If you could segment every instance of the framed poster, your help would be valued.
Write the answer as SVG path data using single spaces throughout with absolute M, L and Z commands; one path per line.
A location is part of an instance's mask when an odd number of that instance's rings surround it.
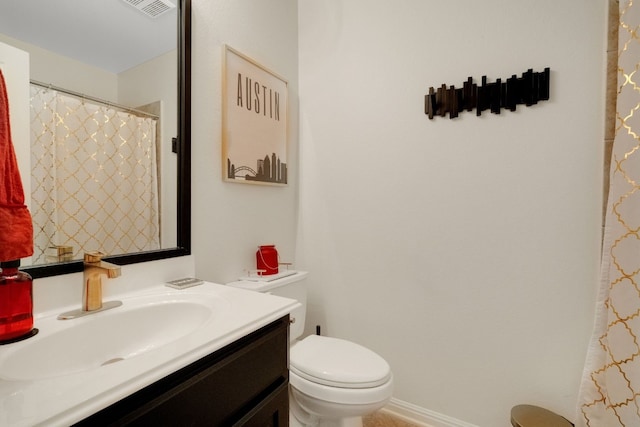
M 223 51 L 222 130 L 222 159 L 223 180 L 231 182 L 287 186 L 288 174 L 288 84 L 286 80 L 231 47 L 225 45 Z

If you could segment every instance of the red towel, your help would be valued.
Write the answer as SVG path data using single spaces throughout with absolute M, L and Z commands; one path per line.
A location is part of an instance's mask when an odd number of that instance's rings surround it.
M 0 69 L 0 261 L 7 261 L 18 260 L 33 254 L 33 228 L 31 216 L 24 202 L 24 192 L 11 137 L 9 114 L 9 105 L 4 77 Z

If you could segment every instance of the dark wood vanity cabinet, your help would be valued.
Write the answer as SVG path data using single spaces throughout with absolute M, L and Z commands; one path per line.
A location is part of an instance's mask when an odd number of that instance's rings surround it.
M 289 315 L 268 325 L 203 358 L 79 422 L 77 426 L 254 426 L 288 426 L 288 385 L 289 375 L 287 367 L 288 357 L 288 335 Z

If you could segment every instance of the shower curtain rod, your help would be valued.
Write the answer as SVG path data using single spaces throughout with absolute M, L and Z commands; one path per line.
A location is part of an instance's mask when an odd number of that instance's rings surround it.
M 73 96 L 83 99 L 89 100 L 106 106 L 113 107 L 132 113 L 154 119 L 159 119 L 159 116 L 140 110 L 118 104 L 98 98 L 90 96 L 63 88 L 50 84 L 45 83 L 34 80 L 30 80 L 30 83 L 34 85 L 64 93 Z

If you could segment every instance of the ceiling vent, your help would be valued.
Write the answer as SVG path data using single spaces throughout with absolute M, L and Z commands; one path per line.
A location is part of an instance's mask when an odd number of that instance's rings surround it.
M 150 17 L 155 18 L 177 7 L 171 2 L 167 0 L 122 0 L 126 3 L 132 6 L 138 10 Z

